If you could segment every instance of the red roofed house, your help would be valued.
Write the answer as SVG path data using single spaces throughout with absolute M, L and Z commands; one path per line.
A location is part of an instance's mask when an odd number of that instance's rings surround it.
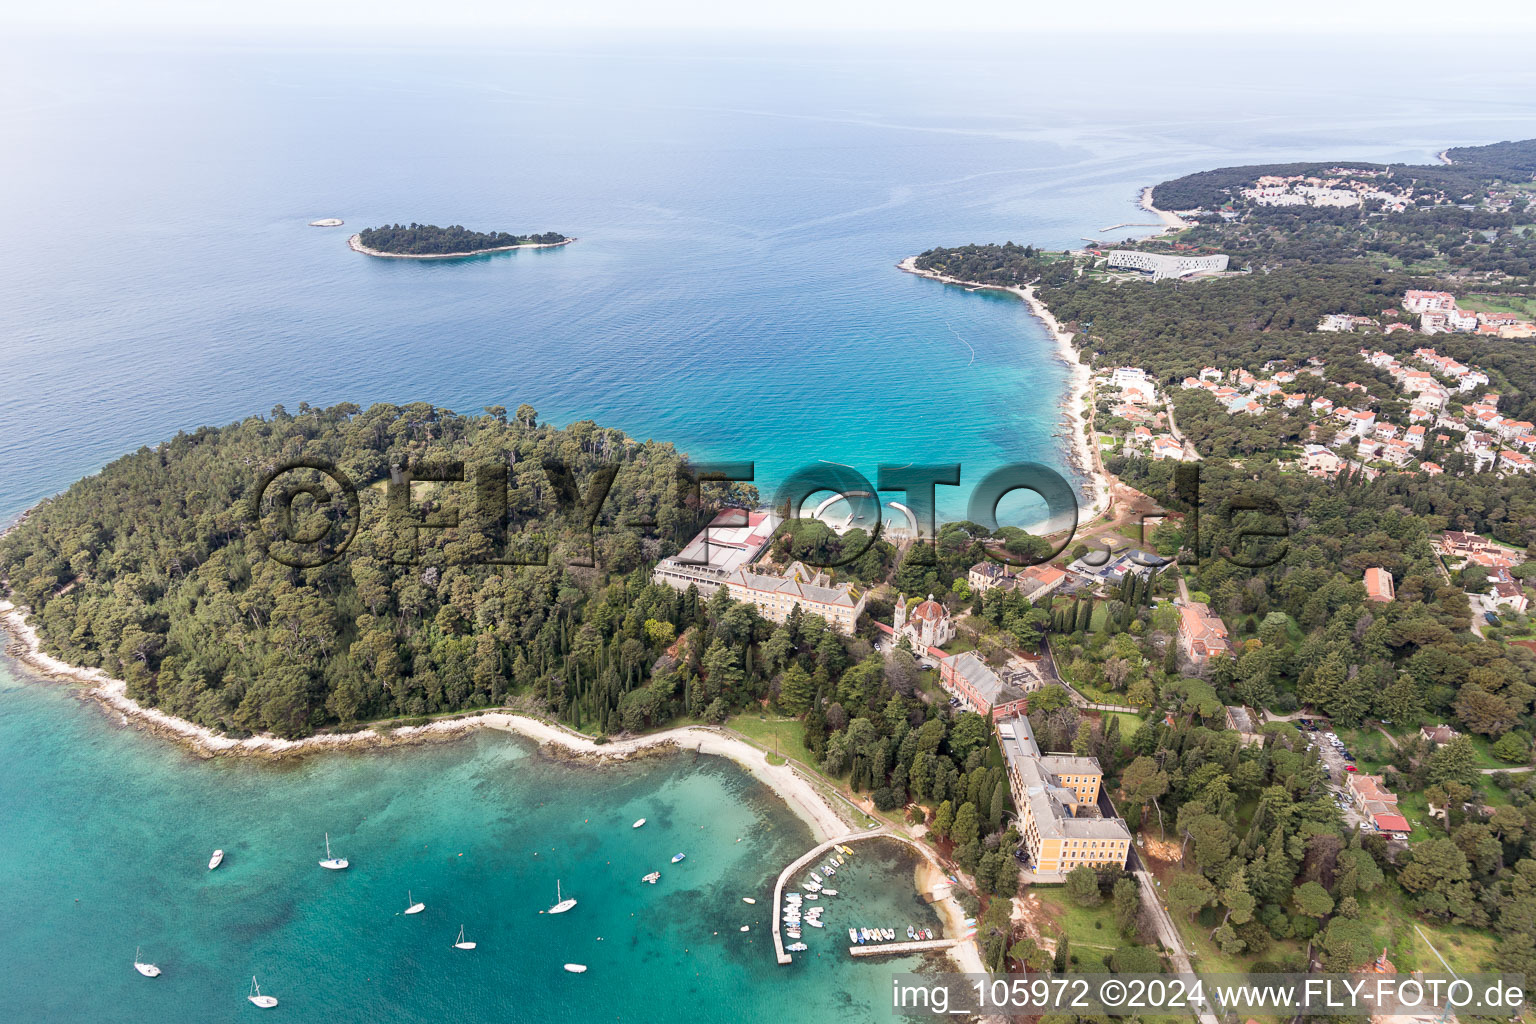
M 1380 568 L 1368 568 L 1365 573 L 1365 582 L 1368 600 L 1380 602 L 1391 602 L 1395 597 L 1395 590 L 1392 576 L 1387 570 Z
M 1178 636 L 1181 651 L 1195 666 L 1204 667 L 1211 657 L 1230 652 L 1226 628 L 1220 618 L 1212 614 L 1207 605 L 1199 602 L 1191 602 L 1180 607 L 1180 621 Z
M 1015 575 L 1015 589 L 1032 603 L 1037 601 L 1049 594 L 1061 585 L 1068 577 L 1066 570 L 1050 565 L 1039 565 L 1025 568 Z
M 1359 813 L 1379 831 L 1400 838 L 1406 837 L 1410 830 L 1409 824 L 1399 811 L 1397 796 L 1385 788 L 1381 777 L 1356 773 L 1348 775 L 1347 788 Z

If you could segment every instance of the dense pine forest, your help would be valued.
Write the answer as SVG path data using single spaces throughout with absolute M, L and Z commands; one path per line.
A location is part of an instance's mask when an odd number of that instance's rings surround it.
M 124 457 L 40 506 L 0 542 L 0 568 L 18 600 L 30 605 L 48 650 L 76 664 L 99 666 L 127 680 L 133 697 L 215 729 L 297 736 L 327 724 L 486 706 L 520 688 L 576 721 L 617 720 L 620 699 L 648 677 L 650 666 L 684 629 L 706 620 L 698 602 L 648 583 L 646 564 L 696 531 L 699 521 L 683 459 L 670 445 L 640 442 L 587 422 L 557 429 L 539 424 L 531 407 L 467 417 L 420 403 L 275 412 L 221 428 L 204 428 Z M 336 467 L 358 490 L 356 538 L 340 558 L 310 569 L 284 564 L 285 541 L 272 542 L 272 511 L 258 523 L 248 509 L 262 475 L 296 460 L 320 460 Z M 334 492 L 326 502 L 295 501 L 296 528 L 288 534 L 321 536 L 352 513 Z M 505 482 L 505 544 L 493 544 L 477 490 L 486 466 Z M 389 515 L 386 482 L 415 467 L 407 520 Z M 450 459 L 469 466 L 467 483 L 422 483 Z M 598 467 L 612 471 L 611 488 L 588 529 Z M 751 501 L 754 493 L 705 484 L 714 500 Z M 415 528 L 456 513 L 463 515 L 457 529 Z M 521 567 L 483 563 L 509 558 L 542 564 Z M 739 650 L 750 636 L 728 633 Z
M 474 252 L 534 243 L 551 244 L 566 241 L 565 236 L 557 232 L 526 235 L 515 235 L 505 232 L 475 232 L 458 225 L 442 227 L 412 223 L 408 225 L 395 224 L 361 230 L 359 240 L 364 247 L 381 252 L 399 255 L 438 255 Z

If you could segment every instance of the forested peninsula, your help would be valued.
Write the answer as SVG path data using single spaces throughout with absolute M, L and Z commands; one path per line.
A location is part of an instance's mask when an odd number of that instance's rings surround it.
M 364 229 L 349 240 L 355 250 L 372 255 L 389 257 L 440 258 L 468 256 L 523 247 L 546 247 L 562 245 L 573 240 L 558 232 L 523 235 L 516 235 L 506 232 L 483 232 L 471 231 L 458 224 L 446 227 L 413 223 L 406 225 L 396 224 Z

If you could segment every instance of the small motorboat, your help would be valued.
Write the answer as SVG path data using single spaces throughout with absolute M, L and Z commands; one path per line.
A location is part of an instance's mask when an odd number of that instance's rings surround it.
M 643 818 L 640 818 L 633 823 L 632 828 L 637 829 L 641 827 L 646 824 L 647 819 Z
M 686 853 L 679 852 L 670 859 L 673 864 L 680 862 L 686 858 Z
M 660 877 L 660 872 L 654 871 L 641 877 L 642 881 L 653 885 L 657 883 Z
M 746 925 L 742 925 L 739 931 L 744 933 L 750 931 L 750 926 Z
M 567 963 L 563 965 L 565 971 L 576 974 L 586 973 L 588 969 L 587 965 L 574 963 Z
M 749 897 L 743 897 L 741 902 L 751 905 L 755 905 L 756 901 L 755 898 Z
M 814 871 L 809 875 L 810 881 L 817 883 L 819 886 L 824 880 Z
M 834 896 L 838 895 L 838 890 L 834 889 L 829 889 L 825 888 L 821 890 L 821 894 L 828 896 Z
M 906 929 L 906 935 L 908 940 L 914 939 L 915 935 L 915 930 L 913 926 L 908 926 Z
M 823 923 L 818 919 L 808 919 L 807 923 L 812 927 L 819 928 L 824 927 Z
M 425 903 L 414 901 L 411 893 L 408 889 L 408 907 L 402 912 L 406 915 L 415 915 L 425 910 Z
M 160 968 L 154 964 L 140 961 L 140 950 L 136 948 L 133 966 L 143 976 L 152 978 L 160 976 L 162 972 Z
M 346 859 L 332 856 L 329 843 L 327 832 L 325 837 L 326 855 L 326 859 L 319 861 L 319 865 L 324 868 L 330 870 L 342 870 L 348 868 L 349 863 Z
M 465 941 L 464 928 L 461 924 L 461 928 L 454 946 L 455 948 L 463 950 L 471 950 L 475 949 L 477 944 L 472 941 Z
M 806 898 L 812 900 L 816 900 L 820 898 L 818 893 L 813 892 L 808 894 L 807 894 Z
M 215 869 L 221 864 L 224 857 L 224 850 L 218 849 L 213 852 L 207 867 L 210 871 Z
M 256 978 L 253 975 L 251 993 L 248 997 L 248 1000 L 259 1008 L 272 1008 L 278 1006 L 278 1000 L 274 997 L 267 995 L 263 995 L 260 991 Z
M 795 952 L 805 951 L 809 947 L 803 942 L 797 942 L 786 947 L 786 951 Z
M 853 928 L 849 928 L 848 933 L 850 941 L 857 942 L 859 939 L 857 930 Z

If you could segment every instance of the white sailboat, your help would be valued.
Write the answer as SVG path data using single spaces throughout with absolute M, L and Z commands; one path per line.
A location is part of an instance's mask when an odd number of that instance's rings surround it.
M 249 1001 L 258 1007 L 263 1008 L 272 1008 L 278 1006 L 278 1000 L 274 997 L 267 995 L 263 995 L 260 991 L 257 980 L 253 975 L 251 993 L 248 997 Z
M 563 968 L 568 972 L 578 974 L 585 973 L 588 969 L 586 965 L 573 963 L 566 963 Z
M 632 828 L 637 829 L 641 827 L 645 824 L 647 819 L 642 817 L 633 823 Z
M 461 924 L 461 929 L 458 935 L 457 941 L 453 944 L 455 948 L 463 950 L 471 950 L 475 948 L 477 944 L 472 941 L 466 941 L 464 937 L 464 928 Z
M 557 879 L 557 903 L 548 909 L 548 914 L 558 914 L 566 912 L 576 906 L 577 900 L 573 898 L 563 898 L 560 889 L 560 883 Z
M 345 869 L 350 865 L 346 859 L 332 856 L 329 844 L 328 834 L 327 832 L 325 837 L 326 855 L 326 859 L 319 861 L 319 865 L 323 868 L 331 870 L 340 870 Z
M 413 915 L 422 912 L 425 908 L 425 903 L 414 901 L 410 890 L 408 890 L 408 906 L 403 913 L 407 915 Z
M 221 864 L 224 857 L 224 851 L 221 849 L 216 849 L 213 853 L 208 864 L 208 868 L 210 871 L 215 869 Z
M 152 978 L 157 977 L 162 973 L 160 968 L 153 964 L 140 961 L 140 950 L 136 947 L 133 967 L 143 976 Z

